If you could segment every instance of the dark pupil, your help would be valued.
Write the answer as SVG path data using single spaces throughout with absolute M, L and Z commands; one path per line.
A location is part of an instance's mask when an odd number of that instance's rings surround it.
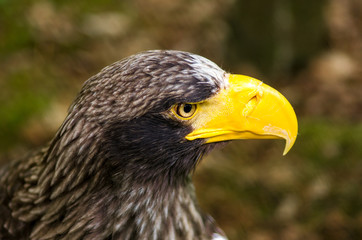
M 190 113 L 192 109 L 192 105 L 190 104 L 185 104 L 184 107 L 184 109 L 183 109 L 185 113 Z

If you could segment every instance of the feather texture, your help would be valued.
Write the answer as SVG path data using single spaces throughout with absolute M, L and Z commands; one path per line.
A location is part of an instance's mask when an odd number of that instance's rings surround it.
M 68 115 L 49 145 L 31 156 L 12 162 L 0 169 L 0 239 L 167 239 L 222 239 L 223 233 L 216 226 L 212 218 L 202 213 L 198 207 L 190 177 L 192 172 L 203 154 L 211 149 L 213 145 L 203 146 L 201 140 L 185 141 L 184 137 L 191 128 L 170 118 L 164 113 L 174 104 L 180 102 L 195 102 L 208 98 L 224 87 L 224 71 L 208 60 L 199 56 L 183 52 L 173 51 L 149 51 L 130 57 L 106 67 L 98 74 L 88 80 L 70 108 Z

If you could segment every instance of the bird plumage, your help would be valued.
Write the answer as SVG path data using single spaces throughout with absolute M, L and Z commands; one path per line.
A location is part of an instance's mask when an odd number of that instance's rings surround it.
M 0 171 L 0 239 L 93 239 L 202 240 L 216 240 L 226 239 L 225 235 L 216 225 L 213 219 L 199 209 L 191 180 L 191 175 L 200 159 L 219 142 L 235 139 L 258 138 L 284 138 L 286 142 L 285 154 L 292 146 L 297 136 L 297 122 L 295 114 L 288 101 L 277 91 L 257 80 L 246 76 L 228 74 L 212 62 L 200 56 L 180 51 L 156 51 L 137 54 L 106 67 L 96 75 L 87 80 L 69 110 L 68 115 L 52 140 L 46 147 L 32 155 L 4 166 Z
M 198 102 L 211 96 L 224 87 L 223 77 L 225 72 L 209 60 L 196 55 L 175 51 L 148 51 L 125 59 L 107 67 L 87 81 L 69 110 L 68 115 L 54 138 L 46 148 L 32 156 L 9 164 L 1 170 L 0 207 L 0 239 L 211 239 L 214 233 L 223 234 L 214 224 L 212 219 L 199 211 L 190 179 L 190 174 L 203 154 L 213 147 L 209 145 L 201 146 L 203 140 L 187 141 L 183 137 L 192 129 L 168 115 L 167 110 L 174 104 L 180 102 Z

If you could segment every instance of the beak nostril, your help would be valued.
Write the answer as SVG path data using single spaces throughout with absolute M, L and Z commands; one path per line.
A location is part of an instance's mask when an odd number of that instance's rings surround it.
M 247 117 L 252 111 L 256 106 L 257 105 L 258 97 L 256 94 L 255 96 L 254 96 L 249 100 L 245 106 L 245 108 L 243 110 L 242 115 L 245 117 Z

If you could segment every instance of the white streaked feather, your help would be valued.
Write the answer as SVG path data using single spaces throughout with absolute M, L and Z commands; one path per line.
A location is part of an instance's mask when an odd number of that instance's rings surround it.
M 212 238 L 211 240 L 228 240 L 228 239 L 221 235 L 217 233 L 213 233 Z

